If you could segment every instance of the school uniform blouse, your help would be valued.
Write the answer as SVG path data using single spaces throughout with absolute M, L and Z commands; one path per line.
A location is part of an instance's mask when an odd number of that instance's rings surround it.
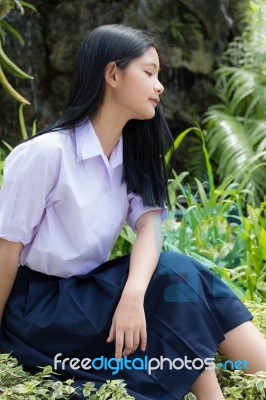
M 24 246 L 20 256 L 20 264 L 45 274 L 66 277 L 87 273 L 107 260 L 110 252 L 126 220 L 134 230 L 138 218 L 147 211 L 161 208 L 155 207 L 145 207 L 140 196 L 128 192 L 126 183 L 121 183 L 123 164 L 123 140 L 121 136 L 109 159 L 105 155 L 99 140 L 89 121 L 75 129 L 74 134 L 67 131 L 47 133 L 16 147 L 5 161 L 4 182 L 0 192 L 0 237 L 10 241 L 22 242 Z M 166 209 L 161 209 L 162 218 L 165 218 Z

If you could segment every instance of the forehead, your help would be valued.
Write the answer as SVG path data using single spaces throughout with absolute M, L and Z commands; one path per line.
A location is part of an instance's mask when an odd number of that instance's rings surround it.
M 157 52 L 155 48 L 153 47 L 151 47 L 145 51 L 141 56 L 136 59 L 135 58 L 136 63 L 141 64 L 146 64 L 152 66 L 158 70 L 159 70 L 160 66 L 159 57 Z

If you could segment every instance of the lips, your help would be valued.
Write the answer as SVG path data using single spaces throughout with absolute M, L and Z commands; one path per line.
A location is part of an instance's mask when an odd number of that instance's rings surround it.
M 156 107 L 159 103 L 160 101 L 160 99 L 158 98 L 150 98 L 149 100 L 153 102 Z

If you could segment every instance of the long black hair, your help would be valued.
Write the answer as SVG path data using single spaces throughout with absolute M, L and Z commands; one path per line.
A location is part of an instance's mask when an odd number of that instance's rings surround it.
M 121 25 L 104 25 L 94 29 L 82 43 L 78 52 L 74 69 L 73 79 L 67 103 L 63 114 L 57 122 L 39 134 L 42 134 L 52 130 L 72 129 L 81 124 L 87 119 L 94 117 L 100 109 L 103 102 L 105 91 L 105 80 L 104 75 L 107 64 L 114 61 L 119 69 L 125 69 L 132 60 L 139 57 L 150 47 L 156 48 L 153 36 L 145 32 Z M 167 139 L 171 144 L 172 138 L 163 113 L 161 105 L 157 105 L 156 115 L 150 120 L 129 120 L 123 130 L 123 158 L 124 162 L 123 181 L 126 181 L 128 188 L 134 192 L 142 196 L 144 205 L 162 207 L 168 199 L 167 184 L 167 174 L 164 156 Z

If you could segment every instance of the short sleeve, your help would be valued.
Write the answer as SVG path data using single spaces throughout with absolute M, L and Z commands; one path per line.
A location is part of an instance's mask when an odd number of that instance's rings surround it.
M 55 163 L 50 154 L 46 146 L 34 139 L 16 147 L 6 159 L 4 170 L 4 180 L 0 192 L 0 237 L 10 241 L 21 242 L 25 245 L 31 241 L 34 235 L 36 228 L 41 221 L 45 212 L 46 202 L 46 198 L 54 186 L 56 177 Z
M 141 195 L 137 195 L 132 192 L 131 191 L 128 195 L 128 197 L 129 207 L 127 217 L 127 221 L 131 228 L 135 231 L 136 229 L 136 222 L 139 217 L 145 213 L 149 211 L 156 210 L 161 210 L 161 219 L 162 221 L 166 219 L 167 215 L 167 208 L 143 206 L 143 201 Z

